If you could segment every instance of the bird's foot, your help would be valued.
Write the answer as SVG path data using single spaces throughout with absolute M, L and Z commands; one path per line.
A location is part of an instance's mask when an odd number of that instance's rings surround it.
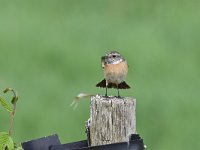
M 108 96 L 109 95 L 105 94 L 105 97 L 108 98 Z

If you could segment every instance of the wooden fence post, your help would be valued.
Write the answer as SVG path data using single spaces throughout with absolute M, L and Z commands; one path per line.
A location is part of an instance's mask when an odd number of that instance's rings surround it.
M 91 147 L 92 146 L 102 145 L 120 142 L 128 142 L 129 140 L 129 136 L 136 133 L 136 99 L 129 97 L 123 97 L 119 98 L 115 97 L 108 97 L 97 95 L 92 97 L 91 96 L 90 111 L 90 117 L 87 123 L 88 136 L 88 140 Z

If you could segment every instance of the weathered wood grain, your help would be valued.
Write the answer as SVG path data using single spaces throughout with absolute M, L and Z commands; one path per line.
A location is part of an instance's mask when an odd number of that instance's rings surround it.
M 90 112 L 90 118 L 88 123 L 88 127 L 89 131 L 88 136 L 90 145 L 93 146 L 106 144 L 129 141 L 128 140 L 130 135 L 136 133 L 136 101 L 134 98 L 128 97 L 116 98 L 118 97 L 108 97 L 96 95 L 96 96 L 91 97 Z

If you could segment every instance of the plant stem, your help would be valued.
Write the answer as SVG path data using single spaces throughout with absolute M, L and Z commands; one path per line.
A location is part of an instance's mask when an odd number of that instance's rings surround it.
M 13 112 L 11 114 L 10 125 L 9 132 L 10 137 L 11 135 L 13 130 L 14 122 L 14 118 L 16 110 L 16 102 L 14 102 L 13 107 Z
M 6 92 L 11 91 L 13 94 L 14 95 L 11 101 L 11 102 L 13 105 L 13 110 L 10 114 L 10 122 L 9 135 L 11 136 L 13 130 L 14 124 L 14 119 L 16 111 L 16 105 L 18 98 L 18 96 L 16 92 L 11 88 L 6 88 L 4 91 L 4 93 L 8 93 Z

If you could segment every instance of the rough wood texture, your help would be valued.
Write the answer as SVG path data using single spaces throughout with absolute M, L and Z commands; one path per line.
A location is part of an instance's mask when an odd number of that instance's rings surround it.
M 91 96 L 90 113 L 90 118 L 88 124 L 88 128 L 89 132 L 88 136 L 89 142 L 91 146 L 101 145 L 120 142 L 124 142 L 129 140 L 129 136 L 132 134 L 136 133 L 136 101 L 134 98 L 126 97 L 122 98 L 112 97 L 106 97 L 97 95 L 92 97 Z

